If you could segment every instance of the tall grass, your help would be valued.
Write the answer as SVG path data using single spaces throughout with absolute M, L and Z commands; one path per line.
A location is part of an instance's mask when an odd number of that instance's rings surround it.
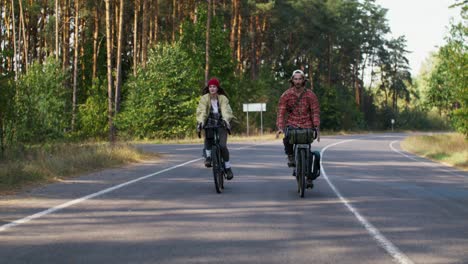
M 402 146 L 405 150 L 430 159 L 446 163 L 460 168 L 464 170 L 468 170 L 468 141 L 462 134 L 456 133 L 450 133 L 448 134 L 426 135 L 411 136 L 407 138 L 402 142 Z
M 69 143 L 67 144 L 50 144 L 38 146 L 31 146 L 13 149 L 9 149 L 0 160 L 0 192 L 7 192 L 32 183 L 38 183 L 46 181 L 52 181 L 56 179 L 66 177 L 127 163 L 134 162 L 149 158 L 155 156 L 152 154 L 144 153 L 129 144 L 116 144 L 112 145 L 105 143 L 98 143 L 76 144 Z

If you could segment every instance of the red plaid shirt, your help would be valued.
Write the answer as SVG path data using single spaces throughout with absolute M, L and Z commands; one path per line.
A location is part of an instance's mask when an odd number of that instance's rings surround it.
M 276 126 L 277 125 L 278 129 L 283 129 L 287 126 L 290 126 L 304 128 L 311 128 L 320 126 L 320 108 L 318 100 L 316 95 L 308 88 L 305 93 L 301 99 L 295 107 L 294 106 L 300 94 L 296 94 L 294 87 L 291 87 L 283 93 L 279 101 Z M 285 121 L 285 116 L 287 112 L 288 114 Z

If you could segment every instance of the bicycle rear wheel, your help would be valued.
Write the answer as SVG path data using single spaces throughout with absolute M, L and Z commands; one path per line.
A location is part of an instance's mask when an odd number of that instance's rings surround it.
M 223 175 L 222 174 L 222 170 L 220 160 L 220 151 L 217 146 L 213 146 L 212 149 L 212 163 L 213 175 L 215 187 L 217 193 L 221 193 L 223 188 L 222 187 L 223 184 L 222 179 Z
M 300 149 L 298 153 L 299 155 L 297 159 L 299 164 L 296 164 L 296 165 L 298 169 L 297 174 L 298 192 L 301 198 L 303 198 L 305 194 L 306 182 L 306 165 L 307 167 L 306 160 L 306 154 L 304 149 Z

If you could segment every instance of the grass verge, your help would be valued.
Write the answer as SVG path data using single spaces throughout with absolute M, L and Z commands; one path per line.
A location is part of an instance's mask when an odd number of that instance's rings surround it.
M 50 144 L 38 146 L 30 146 L 20 149 L 8 150 L 4 156 L 0 161 L 0 194 L 4 194 L 13 193 L 23 187 L 56 180 L 101 169 L 139 161 L 155 157 L 155 154 L 144 153 L 129 144 L 119 143 L 112 145 L 105 143 L 88 143 L 84 144 L 69 143 L 65 144 Z
M 454 133 L 447 133 L 449 134 L 427 135 L 420 135 L 407 137 L 402 143 L 402 148 L 406 151 L 440 162 L 457 167 L 463 170 L 468 170 L 468 141 L 462 134 Z

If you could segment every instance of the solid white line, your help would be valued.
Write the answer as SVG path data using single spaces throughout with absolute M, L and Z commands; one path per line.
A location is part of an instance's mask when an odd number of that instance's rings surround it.
M 322 164 L 324 153 L 327 149 L 333 146 L 348 142 L 356 140 L 354 139 L 342 141 L 328 145 L 321 150 L 321 159 L 320 164 L 321 168 L 321 172 L 329 185 L 341 201 L 346 207 L 358 220 L 365 228 L 371 236 L 372 238 L 376 240 L 381 247 L 387 251 L 397 263 L 404 264 L 413 264 L 413 262 L 403 253 L 390 241 L 375 227 L 363 216 L 359 213 L 357 209 L 353 207 L 347 199 L 345 199 L 339 191 L 330 180 L 327 175 Z
M 26 217 L 19 219 L 7 224 L 0 226 L 0 232 L 5 231 L 10 228 L 26 223 L 30 221 L 44 216 L 74 205 L 96 197 L 113 191 L 143 180 L 174 169 L 200 160 L 204 158 L 198 158 L 166 169 L 132 180 L 103 190 L 80 198 L 64 203 L 48 209 Z M 243 147 L 237 148 L 234 150 L 239 150 L 249 148 L 255 146 L 245 146 Z
M 197 161 L 201 160 L 203 158 L 198 158 L 166 169 L 132 180 L 103 190 L 80 198 L 64 203 L 48 209 L 26 217 L 1 226 L 0 227 L 0 232 L 4 231 L 8 229 L 28 222 L 34 219 L 36 219 L 55 212 L 71 206 L 85 201 L 101 195 L 105 194 L 132 184 L 146 179 L 168 171 L 178 168 Z
M 406 157 L 407 158 L 420 163 L 425 164 L 423 165 L 436 166 L 436 168 L 439 164 L 438 163 L 434 163 L 426 162 L 419 160 L 416 158 L 410 156 L 396 149 L 393 145 L 395 143 L 399 141 L 397 140 L 390 142 L 389 146 L 393 151 Z M 441 167 L 439 167 L 439 169 L 454 175 L 457 176 L 465 178 L 464 177 L 464 176 L 457 173 L 448 169 Z

